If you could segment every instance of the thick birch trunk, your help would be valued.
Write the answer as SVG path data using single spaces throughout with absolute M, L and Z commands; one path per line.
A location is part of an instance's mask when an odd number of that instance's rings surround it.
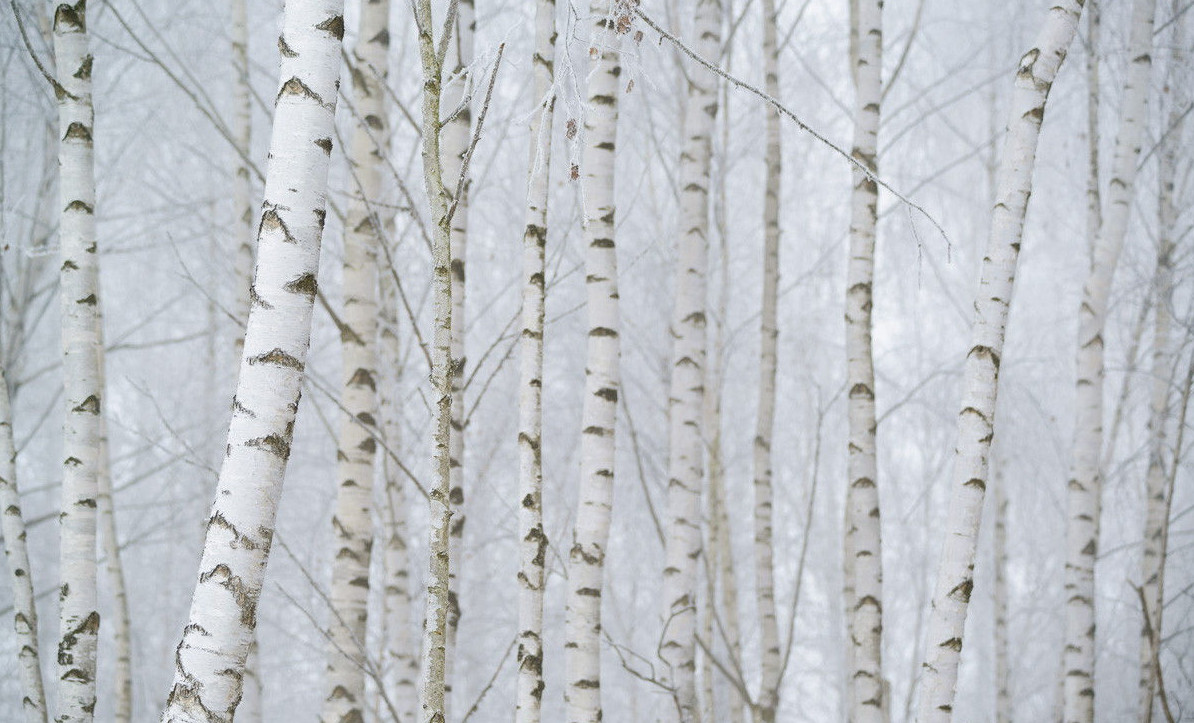
M 703 425 L 706 342 L 709 193 L 712 141 L 718 105 L 717 77 L 703 68 L 688 69 L 687 102 L 684 121 L 685 139 L 680 161 L 680 237 L 678 241 L 672 324 L 672 371 L 669 398 L 669 449 L 667 523 L 663 580 L 663 631 L 659 653 L 665 664 L 664 678 L 671 687 L 677 718 L 684 723 L 699 720 L 695 674 L 698 558 L 701 552 L 701 490 L 704 474 L 704 436 Z M 716 58 L 720 53 L 721 0 L 696 0 L 695 11 L 696 52 L 703 58 Z
M 227 448 L 209 523 L 189 618 L 177 649 L 175 678 L 162 718 L 163 722 L 230 722 L 242 694 L 244 669 L 256 622 L 256 608 L 263 581 L 286 464 L 288 459 L 308 348 L 325 207 L 343 33 L 342 1 L 336 0 L 288 0 L 284 12 L 283 31 L 278 42 L 281 52 L 280 85 L 275 102 L 274 125 L 258 241 L 258 261 Z
M 96 514 L 102 413 L 101 344 L 95 204 L 91 86 L 92 57 L 89 51 L 85 0 L 74 5 L 59 4 L 53 18 L 53 37 L 58 83 L 61 269 L 60 276 L 65 415 L 60 548 L 60 632 L 57 657 L 59 678 L 56 721 L 92 721 L 96 699 L 96 647 L 100 620 L 97 610 Z
M 772 527 L 773 505 L 771 445 L 774 429 L 777 359 L 777 314 L 780 228 L 779 223 L 779 201 L 781 190 L 781 141 L 779 112 L 769 104 L 765 111 L 766 137 L 766 159 L 764 213 L 764 237 L 759 386 L 755 439 L 753 444 L 754 494 L 754 556 L 756 600 L 760 625 L 760 687 L 752 717 L 757 722 L 769 723 L 775 720 L 778 699 L 781 658 L 775 600 Z M 774 0 L 763 0 L 763 40 L 764 90 L 770 97 L 779 98 L 777 28 L 778 13 Z
M 343 277 L 344 305 L 341 334 L 342 364 L 340 405 L 343 411 L 337 453 L 337 500 L 332 522 L 336 551 L 332 566 L 331 617 L 327 642 L 327 669 L 324 685 L 325 698 L 321 718 L 325 723 L 364 720 L 367 616 L 372 535 L 371 515 L 376 442 L 373 435 L 376 424 L 377 247 L 381 230 L 374 209 L 381 187 L 381 140 L 389 134 L 383 86 L 388 74 L 390 0 L 364 0 L 360 6 L 357 42 L 352 55 L 353 96 L 357 121 L 349 150 L 351 199 L 346 220 Z
M 593 0 L 590 7 L 591 35 L 589 53 L 591 60 L 582 164 L 586 289 L 588 328 L 578 509 L 569 560 L 566 600 L 565 683 L 566 719 L 568 723 L 599 723 L 602 719 L 600 677 L 601 613 L 605 555 L 609 534 L 613 497 L 616 413 L 620 384 L 620 322 L 615 241 L 615 153 L 618 110 L 620 63 L 619 40 L 633 25 L 631 6 L 624 0 Z
M 22 512 L 16 474 L 16 451 L 13 438 L 12 415 L 6 375 L 0 366 L 0 512 L 0 530 L 4 543 L 4 550 L 10 573 L 13 596 L 13 626 L 19 648 L 18 661 L 22 700 L 23 720 L 27 723 L 47 723 L 47 707 L 40 662 L 37 615 L 34 590 L 26 540 L 26 527 Z
M 542 384 L 545 299 L 545 255 L 552 133 L 555 101 L 554 66 L 556 31 L 555 0 L 538 0 L 536 4 L 535 47 L 533 59 L 534 97 L 538 105 L 531 118 L 527 195 L 523 244 L 522 329 L 520 342 L 519 453 L 519 528 L 520 552 L 518 614 L 518 675 L 515 719 L 517 723 L 540 723 L 543 689 L 543 610 L 547 543 L 542 516 Z
M 882 667 L 882 567 L 880 509 L 876 455 L 875 379 L 872 352 L 872 289 L 877 219 L 878 188 L 873 178 L 856 168 L 852 171 L 853 183 L 846 299 L 846 338 L 849 435 L 847 465 L 848 481 L 846 535 L 850 538 L 849 549 L 854 558 L 851 565 L 853 598 L 847 608 L 851 667 L 847 674 L 851 681 L 848 720 L 863 723 L 882 723 L 885 710 Z M 856 0 L 853 21 L 857 47 L 852 75 L 856 88 L 853 157 L 873 173 L 877 171 L 877 139 L 880 117 L 882 55 L 881 0 Z
M 1155 0 L 1136 0 L 1133 6 L 1129 51 L 1130 67 L 1126 77 L 1119 128 L 1102 218 L 1079 313 L 1075 426 L 1070 478 L 1068 484 L 1065 583 L 1066 612 L 1064 672 L 1064 720 L 1068 723 L 1089 723 L 1094 720 L 1095 610 L 1095 571 L 1101 510 L 1101 459 L 1103 448 L 1104 332 L 1113 278 L 1129 222 L 1138 160 L 1146 129 Z
M 1036 150 L 1049 91 L 1076 31 L 1082 7 L 1082 0 L 1065 0 L 1051 7 L 1032 48 L 1021 58 L 1011 99 L 1011 112 L 998 174 L 997 195 L 977 293 L 971 346 L 964 369 L 964 389 L 958 425 L 951 497 L 942 556 L 938 572 L 928 628 L 922 676 L 919 683 L 918 723 L 947 723 L 951 720 L 965 620 L 973 584 L 973 571 L 987 477 L 998 386 L 998 373 L 1028 200 L 1031 193 Z

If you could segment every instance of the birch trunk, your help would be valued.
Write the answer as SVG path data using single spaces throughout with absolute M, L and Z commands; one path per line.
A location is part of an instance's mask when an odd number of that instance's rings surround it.
M 994 602 L 995 606 L 994 635 L 995 658 L 996 708 L 996 723 L 1012 723 L 1012 704 L 1009 674 L 1009 662 L 1010 652 L 1008 634 L 1008 615 L 1009 611 L 1007 575 L 1008 571 L 1007 540 L 1007 524 L 1008 502 L 1004 479 L 993 469 L 991 475 L 994 490 L 995 574 Z
M 605 554 L 609 536 L 615 468 L 615 432 L 620 379 L 620 322 L 615 241 L 615 153 L 617 130 L 620 64 L 619 36 L 628 32 L 633 23 L 632 6 L 625 0 L 592 0 L 590 7 L 591 32 L 589 54 L 591 60 L 582 162 L 586 290 L 588 325 L 578 508 L 569 561 L 566 600 L 565 685 L 566 719 L 568 723 L 599 723 L 602 719 L 600 678 L 601 608 Z
M 420 696 L 420 720 L 424 723 L 446 723 L 446 653 L 450 599 L 449 532 L 451 517 L 450 491 L 451 487 L 452 355 L 451 344 L 452 312 L 451 237 L 448 218 L 449 196 L 445 188 L 440 143 L 440 111 L 442 67 L 435 44 L 430 0 L 416 0 L 416 21 L 424 83 L 422 113 L 422 157 L 425 187 L 433 221 L 433 269 L 434 325 L 432 342 L 431 379 L 435 409 L 432 441 L 434 482 L 429 491 L 429 568 L 423 632 Z
M 57 657 L 59 678 L 56 720 L 61 723 L 92 720 L 96 701 L 96 649 L 100 620 L 97 608 L 96 514 L 102 413 L 101 346 L 93 146 L 93 111 L 91 99 L 92 57 L 89 50 L 85 0 L 74 5 L 60 4 L 53 15 L 53 39 L 58 85 L 60 201 L 61 213 L 59 230 L 61 251 L 60 292 L 65 403 L 62 497 L 60 520 L 60 632 Z
M 1167 463 L 1167 421 L 1170 415 L 1173 362 L 1170 339 L 1172 296 L 1174 280 L 1173 261 L 1178 214 L 1175 198 L 1175 184 L 1178 162 L 1178 141 L 1181 137 L 1189 98 L 1182 66 L 1187 58 L 1185 24 L 1180 18 L 1174 24 L 1171 57 L 1165 86 L 1170 97 L 1169 114 L 1158 156 L 1158 235 L 1157 262 L 1153 292 L 1155 296 L 1154 343 L 1151 374 L 1149 441 L 1149 462 L 1146 475 L 1146 491 L 1147 497 L 1142 568 L 1143 593 L 1151 626 L 1142 626 L 1140 649 L 1140 699 L 1139 718 L 1142 723 L 1152 723 L 1157 693 L 1156 671 L 1153 662 L 1153 644 L 1148 628 L 1153 627 L 1157 639 L 1163 639 L 1164 573 L 1171 502 L 1168 480 L 1176 460 Z M 1174 18 L 1180 14 L 1180 7 L 1174 5 Z
M 755 437 L 753 445 L 754 493 L 754 556 L 756 600 L 760 625 L 760 689 L 751 715 L 756 722 L 774 722 L 777 708 L 781 660 L 774 588 L 773 537 L 772 526 L 773 506 L 771 442 L 774 430 L 777 358 L 777 307 L 779 272 L 779 199 L 781 191 L 781 154 L 780 117 L 777 109 L 768 104 L 765 111 L 766 139 L 766 168 L 765 175 L 763 281 L 762 291 L 759 390 Z M 779 98 L 777 28 L 778 15 L 775 0 L 763 0 L 763 40 L 764 90 L 772 98 Z
M 128 723 L 132 720 L 133 704 L 131 646 L 131 622 L 126 584 L 115 515 L 106 421 L 101 417 L 100 462 L 97 478 L 97 509 L 106 561 L 105 567 L 113 599 L 113 638 L 115 658 L 112 677 L 113 719 L 114 723 Z M 103 360 L 101 351 L 101 388 L 106 389 Z
M 973 570 L 987 477 L 998 386 L 998 376 L 1025 215 L 1031 190 L 1036 150 L 1049 92 L 1077 28 L 1083 0 L 1064 0 L 1051 7 L 1032 48 L 1021 58 L 1011 99 L 1011 112 L 998 174 L 997 194 L 977 293 L 971 345 L 965 364 L 963 397 L 959 414 L 951 498 L 942 556 L 938 571 L 928 629 L 923 674 L 919 682 L 918 723 L 944 723 L 951 722 L 966 613 L 973 587 Z
M 288 460 L 308 348 L 325 207 L 343 33 L 342 1 L 336 0 L 288 0 L 279 41 L 281 64 L 262 216 L 258 234 L 258 261 L 227 448 L 209 523 L 189 618 L 177 649 L 175 679 L 161 719 L 165 722 L 230 722 L 242 694 L 244 669 L 256 622 L 256 606 L 262 586 L 286 464 Z
M 852 538 L 848 547 L 855 560 L 848 568 L 853 575 L 853 598 L 848 609 L 851 679 L 848 720 L 863 723 L 882 723 L 885 706 L 882 666 L 882 566 L 880 510 L 876 455 L 875 379 L 872 352 L 872 289 L 877 219 L 878 188 L 873 178 L 856 168 L 852 171 L 853 183 L 846 299 L 846 338 L 849 434 L 847 468 L 849 478 L 846 535 Z M 874 174 L 877 170 L 877 137 L 880 120 L 882 53 L 881 0 L 856 0 L 853 16 L 857 47 L 852 76 L 856 87 L 853 157 Z
M 531 118 L 527 194 L 523 249 L 522 328 L 520 345 L 519 452 L 519 525 L 520 555 L 518 613 L 518 672 L 515 719 L 517 723 L 540 723 L 543 689 L 543 612 L 547 542 L 542 519 L 542 384 L 545 299 L 545 255 L 552 133 L 555 101 L 554 70 L 556 31 L 555 0 L 538 0 L 536 4 L 535 47 L 533 58 L 534 96 L 538 105 Z
M 344 305 L 341 334 L 341 398 L 342 416 L 337 453 L 337 500 L 332 522 L 336 551 L 332 566 L 331 619 L 327 642 L 327 669 L 324 685 L 325 698 L 321 718 L 325 723 L 364 720 L 367 616 L 372 538 L 371 514 L 376 443 L 373 435 L 376 424 L 377 248 L 380 231 L 374 205 L 380 195 L 382 150 L 378 139 L 389 136 L 383 86 L 388 75 L 390 0 L 363 0 L 360 5 L 357 42 L 352 55 L 353 96 L 357 121 L 349 150 L 351 195 L 346 220 L 343 272 Z
M 468 236 L 468 209 L 469 179 L 465 178 L 464 159 L 471 141 L 470 77 L 469 72 L 473 59 L 475 13 L 473 0 L 459 0 L 457 6 L 456 31 L 449 39 L 445 58 L 450 75 L 455 81 L 447 84 L 443 92 L 442 109 L 450 113 L 460 111 L 443 126 L 441 145 L 443 182 L 449 199 L 456 207 L 451 219 L 451 261 L 452 307 L 451 343 L 452 373 L 452 413 L 450 447 L 451 473 L 450 503 L 453 517 L 450 529 L 451 558 L 457 562 L 449 570 L 449 602 L 445 666 L 446 702 L 450 707 L 457 634 L 461 613 L 459 579 L 463 559 L 464 509 L 465 496 L 464 477 L 466 406 L 464 402 L 464 388 L 466 360 L 465 344 L 466 252 Z
M 688 70 L 687 102 L 684 121 L 685 138 L 680 160 L 680 237 L 678 241 L 672 324 L 672 370 L 669 398 L 669 449 L 667 523 L 663 580 L 664 626 L 659 653 L 666 666 L 664 676 L 670 687 L 678 720 L 684 723 L 700 720 L 695 677 L 697 576 L 697 561 L 701 553 L 701 488 L 704 476 L 704 431 L 702 423 L 705 390 L 706 322 L 710 171 L 712 155 L 712 138 L 718 106 L 717 77 L 705 69 L 693 67 Z M 707 59 L 720 56 L 721 0 L 696 0 L 694 24 L 697 54 Z
M 40 662 L 37 615 L 32 575 L 26 541 L 26 527 L 21 508 L 21 503 L 16 474 L 16 451 L 13 437 L 12 416 L 7 380 L 4 369 L 0 366 L 0 511 L 0 534 L 3 538 L 5 554 L 10 572 L 13 597 L 13 626 L 19 648 L 18 661 L 22 700 L 23 720 L 27 723 L 47 723 L 47 707 Z
M 234 75 L 232 104 L 234 113 L 232 123 L 237 155 L 237 167 L 234 175 L 232 192 L 235 221 L 234 277 L 235 289 L 233 310 L 242 328 L 235 329 L 234 340 L 238 361 L 242 354 L 244 341 L 243 326 L 250 312 L 250 289 L 252 281 L 255 237 L 252 181 L 248 160 L 251 156 L 251 91 L 248 49 L 249 32 L 248 28 L 246 0 L 231 0 L 231 43 Z
M 1136 0 L 1133 6 L 1129 46 L 1130 66 L 1126 77 L 1119 128 L 1102 219 L 1079 311 L 1075 426 L 1070 478 L 1068 484 L 1065 582 L 1066 616 L 1064 656 L 1064 720 L 1068 723 L 1089 723 L 1094 720 L 1095 612 L 1095 571 L 1101 510 L 1101 458 L 1103 447 L 1104 332 L 1112 283 L 1129 221 L 1138 161 L 1147 123 L 1155 0 Z

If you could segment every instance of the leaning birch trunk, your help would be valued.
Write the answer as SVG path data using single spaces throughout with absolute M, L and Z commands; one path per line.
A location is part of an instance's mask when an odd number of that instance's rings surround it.
M 779 271 L 779 201 L 781 190 L 781 152 L 780 119 L 778 110 L 769 104 L 765 110 L 766 138 L 766 156 L 764 214 L 764 238 L 759 387 L 756 430 L 753 446 L 754 492 L 754 564 L 756 599 L 761 630 L 759 643 L 761 672 L 759 693 L 751 714 L 756 723 L 774 721 L 778 704 L 781 658 L 774 589 L 773 506 L 771 443 L 773 439 L 776 396 L 777 352 L 777 310 Z M 763 39 L 764 91 L 773 98 L 779 98 L 777 28 L 778 13 L 774 0 L 763 0 Z
M 1008 617 L 1009 609 L 1007 576 L 1009 563 L 1007 549 L 1007 524 L 1008 502 L 1004 479 L 993 469 L 990 474 L 994 491 L 994 561 L 995 565 L 994 598 L 994 642 L 996 702 L 995 723 L 1012 723 L 1012 705 L 1009 674 L 1009 662 L 1010 652 L 1008 636 Z
M 448 192 L 445 188 L 439 137 L 441 132 L 440 112 L 442 65 L 435 44 L 431 0 L 416 0 L 416 21 L 423 78 L 422 157 L 425 188 L 434 225 L 432 250 L 434 314 L 431 363 L 431 383 L 435 409 L 432 436 L 434 481 L 429 492 L 429 566 L 423 630 L 420 700 L 420 720 L 424 723 L 446 723 L 446 649 L 450 601 L 449 592 L 450 554 L 449 531 L 451 515 L 450 493 L 451 483 L 452 358 L 451 353 L 452 305 L 451 244 Z
M 12 414 L 5 371 L 0 366 L 0 534 L 3 538 L 5 554 L 9 569 L 13 594 L 13 624 L 19 649 L 18 660 L 22 700 L 23 718 L 26 723 L 47 723 L 47 707 L 40 662 L 36 605 L 26 539 L 26 527 L 22 512 L 16 474 L 16 451 L 13 437 Z
M 456 206 L 451 218 L 452 323 L 451 327 L 452 389 L 452 410 L 450 452 L 452 478 L 449 497 L 452 513 L 449 541 L 453 563 L 449 571 L 449 603 L 445 666 L 446 705 L 451 705 L 457 632 L 461 613 L 459 579 L 462 568 L 465 518 L 464 507 L 465 497 L 464 478 L 466 406 L 464 402 L 464 390 L 466 358 L 465 345 L 466 252 L 468 236 L 468 209 L 469 183 L 464 162 L 471 141 L 470 69 L 473 59 L 475 12 L 473 0 L 458 0 L 455 34 L 449 37 L 445 58 L 451 81 L 444 89 L 440 107 L 450 113 L 460 111 L 443 125 L 441 145 L 442 178 L 450 203 Z
M 1068 723 L 1089 723 L 1095 719 L 1095 562 L 1097 558 L 1102 478 L 1100 463 L 1103 450 L 1104 333 L 1112 283 L 1129 222 L 1138 161 L 1146 129 L 1151 70 L 1151 51 L 1156 0 L 1136 0 L 1133 6 L 1129 46 L 1130 65 L 1125 81 L 1120 120 L 1102 218 L 1079 311 L 1074 438 L 1067 498 L 1066 563 L 1065 567 L 1064 720 Z
M 85 0 L 57 6 L 52 24 L 58 86 L 61 257 L 60 292 L 65 403 L 62 497 L 60 520 L 60 631 L 57 656 L 58 668 L 57 721 L 92 721 L 96 702 L 96 658 L 99 623 L 96 583 L 97 501 L 102 409 L 101 352 L 93 147 L 93 111 L 91 99 L 92 56 L 89 51 Z
M 876 236 L 878 188 L 873 176 L 856 167 L 852 172 L 850 246 L 846 286 L 846 341 L 849 433 L 847 463 L 848 477 L 846 535 L 850 538 L 849 549 L 854 561 L 847 567 L 854 579 L 848 586 L 854 591 L 847 611 L 850 652 L 848 720 L 860 723 L 882 723 L 885 706 L 882 666 L 882 566 L 880 510 L 876 454 L 875 378 L 872 351 L 872 289 Z M 857 39 L 852 76 L 856 87 L 853 157 L 873 175 L 877 170 L 877 137 L 880 119 L 882 52 L 881 0 L 858 0 L 853 3 L 853 33 Z
M 1158 156 L 1158 234 L 1157 263 L 1153 289 L 1155 316 L 1151 378 L 1149 462 L 1146 475 L 1146 493 L 1147 497 L 1141 579 L 1150 626 L 1142 626 L 1140 646 L 1140 697 L 1139 720 L 1143 723 L 1152 723 L 1157 693 L 1156 671 L 1153 662 L 1153 646 L 1147 629 L 1152 626 L 1158 639 L 1162 638 L 1163 601 L 1165 557 L 1171 503 L 1166 462 L 1167 439 L 1166 428 L 1169 415 L 1173 365 L 1170 336 L 1173 277 L 1173 258 L 1178 215 L 1175 197 L 1178 148 L 1190 95 L 1185 86 L 1184 61 L 1189 57 L 1185 49 L 1186 36 L 1183 19 L 1175 21 L 1166 88 L 1170 98 L 1169 114 Z M 1179 17 L 1181 8 L 1174 4 L 1174 17 Z
M 540 723 L 543 689 L 543 612 L 547 542 L 542 518 L 542 385 L 545 300 L 545 255 L 552 133 L 555 106 L 554 67 L 556 32 L 556 0 L 537 0 L 533 62 L 535 110 L 530 121 L 530 143 L 523 251 L 522 328 L 520 345 L 519 450 L 519 504 L 518 531 L 520 551 L 518 614 L 518 669 L 515 723 Z
M 365 719 L 365 671 L 368 664 L 366 642 L 369 577 L 373 533 L 371 516 L 376 442 L 373 435 L 376 422 L 377 248 L 381 229 L 374 210 L 381 186 L 381 140 L 389 134 L 383 87 L 388 74 L 390 0 L 362 0 L 358 22 L 357 43 L 350 58 L 356 121 L 349 151 L 350 195 L 344 239 L 343 284 L 344 304 L 341 333 L 341 406 L 343 413 L 337 451 L 337 498 L 332 523 L 335 548 L 330 595 L 331 617 L 327 639 L 327 663 L 321 719 L 327 723 Z
M 692 67 L 688 71 L 687 101 L 684 120 L 685 138 L 680 160 L 680 237 L 678 241 L 671 334 L 673 340 L 669 402 L 669 445 L 667 521 L 663 583 L 663 630 L 660 649 L 666 683 L 670 686 L 677 718 L 684 723 L 699 720 L 695 673 L 698 562 L 701 552 L 700 502 L 704 471 L 704 434 L 703 425 L 706 342 L 709 193 L 712 141 L 718 105 L 717 76 L 703 68 Z M 721 0 L 695 0 L 696 53 L 705 58 L 718 58 L 720 49 Z
M 281 53 L 280 86 L 275 100 L 274 125 L 258 241 L 258 261 L 225 459 L 220 474 L 189 617 L 176 652 L 176 674 L 161 720 L 173 723 L 231 721 L 242 693 L 244 668 L 256 622 L 256 608 L 263 582 L 290 447 L 308 349 L 321 239 L 324 226 L 328 168 L 330 159 L 343 32 L 342 2 L 338 0 L 288 0 L 284 11 L 283 30 L 278 42 Z
M 928 626 L 923 673 L 918 686 L 919 705 L 917 719 L 921 723 L 948 723 L 952 716 L 965 619 L 973 586 L 973 571 L 987 475 L 998 387 L 998 374 L 1027 205 L 1031 192 L 1036 150 L 1049 92 L 1077 28 L 1083 0 L 1064 0 L 1051 7 L 1033 47 L 1021 58 L 1011 99 L 1011 112 L 998 175 L 997 194 L 975 302 L 975 315 L 964 373 L 964 391 L 959 415 L 951 497 L 945 537 Z
M 632 6 L 625 0 L 593 0 L 590 7 L 591 32 L 589 54 L 591 60 L 582 164 L 586 289 L 588 324 L 584 399 L 582 413 L 581 463 L 578 506 L 573 541 L 569 556 L 565 629 L 565 692 L 567 723 L 599 723 L 602 719 L 600 670 L 601 620 L 604 563 L 610 528 L 615 468 L 615 425 L 620 382 L 620 321 L 615 240 L 615 154 L 620 70 L 619 36 L 627 33 L 632 25 Z

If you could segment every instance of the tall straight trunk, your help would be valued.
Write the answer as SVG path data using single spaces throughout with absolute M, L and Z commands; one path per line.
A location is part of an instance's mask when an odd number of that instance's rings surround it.
M 452 354 L 451 346 L 452 308 L 451 241 L 448 192 L 445 188 L 440 143 L 440 106 L 443 68 L 435 44 L 431 0 L 416 0 L 416 21 L 423 80 L 422 127 L 422 159 L 425 187 L 433 220 L 432 283 L 434 314 L 431 365 L 431 383 L 435 409 L 432 433 L 433 455 L 433 483 L 429 491 L 429 533 L 428 550 L 429 566 L 423 630 L 421 680 L 419 688 L 420 720 L 424 723 L 446 723 L 446 655 L 449 611 L 450 559 L 449 529 L 451 516 L 450 491 L 451 486 Z
M 1172 49 L 1166 86 L 1169 97 L 1169 114 L 1158 156 L 1158 226 L 1157 261 L 1153 290 L 1155 315 L 1150 400 L 1149 441 L 1149 462 L 1146 474 L 1146 514 L 1141 578 L 1150 626 L 1142 626 L 1140 646 L 1140 699 L 1139 718 L 1142 723 L 1152 723 L 1157 694 L 1156 670 L 1153 661 L 1153 642 L 1150 638 L 1148 628 L 1152 628 L 1158 640 L 1163 638 L 1164 574 L 1171 501 L 1168 478 L 1178 459 L 1166 461 L 1167 443 L 1166 429 L 1170 415 L 1173 360 L 1170 335 L 1172 295 L 1174 282 L 1173 261 L 1178 214 L 1175 196 L 1175 182 L 1178 164 L 1178 148 L 1190 95 L 1184 84 L 1189 81 L 1182 68 L 1187 58 L 1185 24 L 1181 18 L 1174 23 Z M 1175 2 L 1172 9 L 1175 18 L 1179 16 L 1181 9 Z
M 232 100 L 233 110 L 232 127 L 237 156 L 237 164 L 233 181 L 232 195 L 234 214 L 234 290 L 233 307 L 236 319 L 243 326 L 250 312 L 250 292 L 253 270 L 255 233 L 254 222 L 253 192 L 249 162 L 251 150 L 251 91 L 248 49 L 249 34 L 247 16 L 247 0 L 231 0 L 231 43 L 233 66 Z M 243 351 L 244 337 L 243 328 L 238 328 L 233 336 L 238 360 Z
M 1011 110 L 998 175 L 997 194 L 975 302 L 975 314 L 964 372 L 964 391 L 959 415 L 950 506 L 928 628 L 922 676 L 919 683 L 918 723 L 947 723 L 952 717 L 965 620 L 973 584 L 973 571 L 986 486 L 998 387 L 998 374 L 1028 200 L 1031 193 L 1036 151 L 1049 91 L 1076 32 L 1083 0 L 1063 0 L 1050 8 L 1032 48 L 1021 57 L 1011 98 Z
M 96 532 L 102 408 L 101 347 L 96 226 L 91 87 L 92 59 L 89 48 L 85 0 L 74 5 L 60 4 L 52 22 L 58 86 L 60 205 L 59 233 L 61 253 L 60 290 L 65 408 L 62 495 L 60 519 L 60 632 L 57 657 L 59 679 L 56 718 L 61 723 L 92 720 L 96 701 L 96 654 L 98 637 Z
M 876 236 L 878 188 L 873 177 L 854 167 L 851 201 L 850 246 L 846 285 L 846 341 L 849 433 L 847 463 L 848 477 L 846 535 L 852 538 L 850 542 L 853 599 L 848 608 L 848 620 L 851 669 L 847 673 L 851 681 L 848 720 L 863 723 L 882 723 L 885 706 L 882 665 L 882 568 L 880 507 L 876 453 L 875 378 L 872 351 L 872 289 Z M 856 87 L 853 157 L 873 174 L 877 171 L 877 139 L 880 117 L 882 55 L 881 0 L 856 0 L 852 19 L 856 45 L 852 76 Z
M 520 550 L 518 614 L 518 672 L 515 719 L 517 723 L 540 723 L 543 689 L 543 612 L 547 542 L 542 516 L 542 384 L 545 299 L 545 255 L 552 133 L 555 106 L 554 67 L 556 32 L 556 0 L 537 0 L 533 62 L 535 110 L 530 121 L 530 144 L 523 249 L 522 328 L 520 346 L 519 447 L 519 530 Z
M 779 112 L 768 104 L 765 111 L 766 141 L 766 168 L 765 172 L 763 276 L 760 333 L 759 387 L 755 437 L 753 445 L 754 495 L 754 566 L 757 610 L 760 623 L 760 687 L 752 714 L 756 722 L 774 722 L 778 705 L 781 658 L 774 586 L 772 457 L 771 448 L 775 419 L 778 327 L 777 318 L 780 231 L 779 218 L 779 200 L 781 192 L 781 141 Z M 762 0 L 764 91 L 773 98 L 779 98 L 777 27 L 778 16 L 775 0 Z
M 132 720 L 133 706 L 133 692 L 131 647 L 131 623 L 127 590 L 116 521 L 106 420 L 101 418 L 100 461 L 97 478 L 97 509 L 105 560 L 105 570 L 112 595 L 113 611 L 112 627 L 115 658 L 111 682 L 113 702 L 113 723 L 128 723 Z M 101 388 L 106 388 L 104 381 L 104 366 L 101 351 Z
M 12 414 L 5 370 L 0 366 L 0 534 L 3 538 L 4 550 L 10 573 L 13 596 L 13 625 L 18 647 L 18 662 L 22 700 L 23 720 L 27 723 L 47 723 L 47 706 L 40 663 L 37 614 L 32 576 L 26 540 L 26 526 L 22 512 L 16 473 L 16 450 L 13 437 Z
M 699 719 L 695 674 L 698 559 L 701 553 L 701 491 L 704 475 L 704 413 L 710 168 L 712 159 L 712 140 L 718 105 L 717 76 L 703 68 L 689 68 L 684 128 L 685 136 L 680 161 L 680 236 L 678 241 L 671 334 L 673 340 L 669 402 L 669 445 L 667 522 L 663 582 L 663 628 L 660 653 L 665 664 L 664 677 L 670 686 L 678 719 L 685 723 Z M 706 59 L 720 56 L 721 0 L 696 0 L 694 26 L 697 53 Z
M 325 206 L 344 25 L 342 0 L 287 0 L 279 42 L 281 62 L 261 222 L 258 233 L 258 260 L 225 459 L 221 470 L 189 616 L 175 655 L 175 678 L 162 717 L 163 722 L 230 721 L 242 694 L 244 669 L 256 622 L 256 608 L 263 582 L 286 465 L 288 460 L 308 349 L 321 239 L 326 215 Z
M 1004 480 L 997 470 L 992 470 L 991 477 L 994 490 L 994 561 L 995 573 L 994 608 L 995 684 L 996 692 L 995 723 L 1012 723 L 1012 703 L 1009 672 L 1010 649 L 1008 635 L 1008 616 L 1009 612 L 1008 589 L 1007 517 L 1008 511 L 1008 501 Z
M 459 579 L 463 558 L 463 538 L 465 523 L 465 476 L 464 472 L 466 408 L 464 401 L 464 388 L 466 360 L 465 344 L 466 252 L 468 236 L 468 209 L 469 179 L 462 177 L 465 172 L 464 162 L 471 140 L 470 80 L 469 69 L 473 61 L 475 14 L 474 0 L 458 0 L 455 34 L 449 37 L 445 58 L 446 69 L 455 80 L 444 88 L 441 110 L 450 113 L 460 111 L 443 126 L 441 145 L 443 182 L 450 201 L 456 206 L 451 219 L 451 243 L 452 323 L 451 327 L 452 389 L 452 412 L 450 445 L 451 481 L 449 500 L 452 510 L 449 542 L 454 563 L 449 570 L 449 603 L 445 666 L 446 702 L 450 707 L 457 634 L 461 612 Z
M 362 0 L 360 7 L 357 41 L 351 60 L 356 123 L 349 150 L 351 198 L 345 223 L 343 275 L 344 305 L 341 334 L 341 398 L 342 416 L 337 453 L 337 498 L 332 524 L 336 550 L 332 565 L 331 616 L 327 641 L 327 669 L 324 684 L 325 697 L 321 718 L 327 723 L 365 718 L 366 638 L 372 534 L 371 516 L 376 442 L 373 435 L 376 422 L 377 248 L 381 231 L 374 204 L 379 200 L 383 148 L 380 141 L 389 135 L 383 86 L 388 75 L 390 0 Z
M 615 153 L 617 130 L 620 64 L 619 37 L 631 28 L 633 8 L 624 0 L 592 0 L 590 11 L 591 32 L 589 54 L 591 58 L 582 163 L 586 289 L 588 325 L 578 508 L 568 567 L 568 589 L 566 594 L 565 683 L 566 719 L 568 723 L 599 723 L 602 718 L 600 679 L 601 609 L 605 555 L 610 529 L 615 468 L 615 429 L 620 380 L 620 321 L 615 240 Z
M 1098 548 L 1102 477 L 1100 464 L 1103 448 L 1104 331 L 1114 275 L 1129 222 L 1138 161 L 1146 129 L 1151 70 L 1151 51 L 1156 0 L 1136 0 L 1133 5 L 1129 47 L 1130 66 L 1125 81 L 1120 121 L 1099 231 L 1078 315 L 1076 413 L 1070 478 L 1068 483 L 1065 580 L 1066 616 L 1064 654 L 1064 720 L 1068 723 L 1089 723 L 1094 720 L 1095 700 L 1094 674 L 1095 658 L 1095 564 Z

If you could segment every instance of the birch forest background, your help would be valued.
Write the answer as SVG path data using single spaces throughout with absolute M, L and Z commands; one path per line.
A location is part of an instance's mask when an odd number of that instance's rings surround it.
M 1016 0 L 968 4 L 927 0 L 591 0 L 269 0 L 7 0 L 0 23 L 0 513 L 8 573 L 0 584 L 0 720 L 27 721 L 609 722 L 1194 721 L 1194 413 L 1194 173 L 1194 11 L 1189 0 Z

